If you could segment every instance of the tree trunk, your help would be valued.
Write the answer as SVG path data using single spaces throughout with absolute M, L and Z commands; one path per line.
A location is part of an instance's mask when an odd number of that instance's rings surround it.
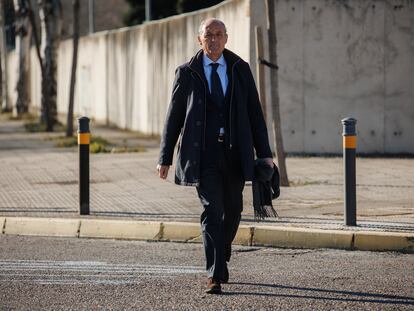
M 74 20 L 73 39 L 73 53 L 71 75 L 70 86 L 69 101 L 67 117 L 67 121 L 66 136 L 69 137 L 73 136 L 73 120 L 74 102 L 75 88 L 76 80 L 77 58 L 78 52 L 79 30 L 79 0 L 73 0 L 73 16 Z
M 16 11 L 16 32 L 17 36 L 16 45 L 16 50 L 19 58 L 18 67 L 18 78 L 16 87 L 17 95 L 17 99 L 13 111 L 14 116 L 19 116 L 28 111 L 28 64 L 29 66 L 28 57 L 30 46 L 31 29 L 28 16 L 28 7 L 27 0 L 14 0 L 14 4 Z
M 272 68 L 271 73 L 271 90 L 272 102 L 273 124 L 275 142 L 275 146 L 280 175 L 281 186 L 289 186 L 289 182 L 287 172 L 285 155 L 282 136 L 280 112 L 278 85 L 278 70 Z M 275 10 L 274 0 L 266 0 L 267 7 L 268 25 L 269 48 L 270 63 L 277 65 L 277 37 L 276 33 Z
M 59 0 L 40 0 L 39 5 L 42 24 L 43 68 L 42 85 L 42 96 L 41 121 L 46 125 L 46 131 L 52 131 L 57 121 L 57 83 L 56 79 L 57 63 L 57 48 L 59 44 L 61 20 L 61 8 Z
M 256 58 L 256 79 L 258 87 L 259 93 L 259 98 L 262 106 L 263 114 L 267 123 L 267 118 L 268 112 L 265 93 L 265 78 L 264 65 L 260 63 L 260 60 L 264 58 L 263 45 L 262 30 L 260 26 L 255 26 Z
M 7 75 L 7 49 L 6 45 L 5 26 L 5 14 L 3 3 L 4 2 L 0 0 L 0 67 L 1 77 L 0 75 L 1 83 L 1 93 L 0 91 L 1 101 L 0 105 L 1 107 L 1 111 L 4 112 L 9 110 L 8 94 L 7 83 L 8 76 Z

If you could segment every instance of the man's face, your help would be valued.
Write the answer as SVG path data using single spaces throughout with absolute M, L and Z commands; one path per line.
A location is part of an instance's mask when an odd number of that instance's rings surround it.
M 213 21 L 205 24 L 203 33 L 198 36 L 198 40 L 204 52 L 211 60 L 216 61 L 221 55 L 224 49 L 227 42 L 228 37 L 226 33 L 223 25 L 215 21 Z

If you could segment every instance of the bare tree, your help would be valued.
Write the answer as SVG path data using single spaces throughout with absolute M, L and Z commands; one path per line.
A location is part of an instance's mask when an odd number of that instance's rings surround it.
M 287 172 L 285 155 L 283 141 L 281 126 L 279 98 L 278 83 L 278 69 L 272 69 L 271 72 L 271 90 L 272 102 L 273 124 L 275 142 L 275 146 L 280 175 L 281 186 L 289 186 L 289 182 Z M 266 0 L 268 21 L 269 52 L 270 61 L 277 68 L 277 37 L 276 33 L 275 10 L 274 0 Z
M 7 111 L 9 107 L 8 99 L 7 84 L 7 49 L 6 45 L 5 26 L 5 9 L 3 1 L 0 0 L 0 67 L 1 77 L 0 75 L 1 81 L 1 102 L 0 104 L 2 112 Z
M 43 67 L 41 120 L 46 126 L 46 131 L 52 131 L 57 122 L 57 82 L 56 78 L 57 66 L 57 48 L 60 42 L 61 24 L 61 4 L 59 0 L 39 0 L 39 11 L 41 20 L 43 56 L 42 59 Z
M 52 131 L 57 121 L 57 107 L 56 103 L 57 89 L 56 75 L 57 63 L 57 50 L 60 40 L 62 13 L 60 0 L 39 0 L 38 4 L 41 23 L 41 44 L 38 37 L 34 10 L 29 0 L 28 4 L 29 8 L 29 17 L 32 27 L 36 50 L 41 70 L 42 78 L 41 87 L 42 91 L 41 114 L 41 123 L 45 124 L 47 131 Z M 40 44 L 42 45 L 43 53 L 41 51 Z
M 68 108 L 67 119 L 66 136 L 69 137 L 73 136 L 73 120 L 74 102 L 75 88 L 76 80 L 77 58 L 78 52 L 79 30 L 79 0 L 73 0 L 73 16 L 74 20 L 73 33 L 73 51 L 72 64 L 70 85 L 69 102 Z
M 17 92 L 17 98 L 13 112 L 15 116 L 19 116 L 28 111 L 28 102 L 29 98 L 28 93 L 28 78 L 29 64 L 28 57 L 30 48 L 31 28 L 29 20 L 29 11 L 28 0 L 14 0 L 14 5 L 16 12 L 16 33 L 17 37 L 16 44 L 16 48 L 19 59 L 18 64 L 18 76 L 16 88 Z
M 32 5 L 31 1 L 29 1 L 29 18 L 33 31 L 32 33 L 35 44 L 36 54 L 38 58 L 39 64 L 41 71 L 41 75 L 43 79 L 44 73 L 44 71 L 42 58 L 40 48 L 40 41 L 38 34 L 38 29 L 35 16 L 38 16 L 38 10 L 37 6 L 35 11 Z

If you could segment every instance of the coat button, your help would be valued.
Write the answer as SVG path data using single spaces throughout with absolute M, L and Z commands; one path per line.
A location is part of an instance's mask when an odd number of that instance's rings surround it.
M 199 143 L 198 142 L 194 142 L 194 146 L 197 147 L 199 146 Z
M 219 117 L 223 117 L 223 114 L 221 113 L 220 112 Z
M 201 121 L 196 121 L 196 125 L 199 126 L 201 125 Z
M 198 101 L 199 104 L 202 104 L 202 100 L 200 98 Z
M 193 164 L 196 165 L 197 163 L 197 161 L 193 161 Z

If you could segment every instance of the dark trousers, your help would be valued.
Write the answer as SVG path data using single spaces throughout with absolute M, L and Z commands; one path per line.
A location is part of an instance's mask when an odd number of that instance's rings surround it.
M 198 195 L 203 207 L 203 211 L 201 215 L 201 227 L 205 252 L 207 275 L 217 280 L 223 280 L 227 264 L 231 256 L 231 244 L 237 232 L 240 221 L 243 208 L 242 192 L 244 187 L 244 179 L 239 165 L 235 165 L 236 161 L 232 161 L 222 145 L 220 144 L 217 150 L 215 161 L 206 165 L 202 166 L 200 184 L 197 188 Z

